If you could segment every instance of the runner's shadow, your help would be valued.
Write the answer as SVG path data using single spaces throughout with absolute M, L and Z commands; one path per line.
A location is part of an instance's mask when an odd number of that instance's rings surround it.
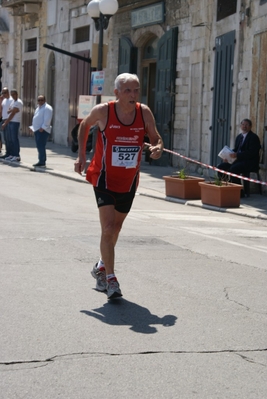
M 82 313 L 95 318 L 109 325 L 129 325 L 131 330 L 138 333 L 149 334 L 156 333 L 157 329 L 153 325 L 162 325 L 166 327 L 174 326 L 177 319 L 177 317 L 173 315 L 166 315 L 162 317 L 159 317 L 150 313 L 150 311 L 146 308 L 121 298 L 116 300 L 110 301 L 106 303 L 101 307 L 91 311 L 81 310 Z

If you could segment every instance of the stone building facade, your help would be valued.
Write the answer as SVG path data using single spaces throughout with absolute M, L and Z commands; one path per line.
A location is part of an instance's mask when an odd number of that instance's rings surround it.
M 110 64 L 112 70 L 116 70 L 116 63 L 119 58 L 119 50 L 117 46 L 121 37 L 127 37 L 137 49 L 137 63 L 136 70 L 141 79 L 141 85 L 145 85 L 142 67 L 145 63 L 145 53 L 147 44 L 154 38 L 155 42 L 171 29 L 178 27 L 177 50 L 175 68 L 174 104 L 172 118 L 169 128 L 170 140 L 170 149 L 195 160 L 215 166 L 219 160 L 217 154 L 223 145 L 233 146 L 234 140 L 239 131 L 240 121 L 244 118 L 252 119 L 253 129 L 259 136 L 262 144 L 261 161 L 262 178 L 266 180 L 266 165 L 267 161 L 266 144 L 266 61 L 266 39 L 267 25 L 266 21 L 267 5 L 265 0 L 228 0 L 224 1 L 206 0 L 201 1 L 191 0 L 164 1 L 164 21 L 160 23 L 149 23 L 142 26 L 133 26 L 131 18 L 133 13 L 139 9 L 141 13 L 160 3 L 159 1 L 132 1 L 121 0 L 119 10 L 114 17 L 115 22 L 112 36 L 113 60 Z M 184 166 L 185 162 L 181 157 L 174 155 L 168 160 L 175 166 Z M 189 163 L 187 168 L 207 175 L 207 170 L 202 170 L 197 164 Z M 157 119 L 157 110 L 153 110 Z M 158 62 L 156 53 L 154 59 Z
M 70 132 L 76 123 L 78 96 L 84 94 L 89 94 L 90 70 L 91 63 L 71 57 L 70 54 L 75 54 L 90 60 L 94 35 L 93 21 L 88 17 L 87 6 L 83 0 L 68 1 L 64 0 L 36 0 L 32 1 L 10 0 L 2 0 L 0 8 L 0 19 L 6 24 L 6 32 L 0 32 L 1 86 L 16 87 L 24 104 L 21 131 L 21 135 L 32 135 L 29 129 L 34 111 L 38 94 L 44 93 L 49 104 L 53 106 L 54 110 L 52 134 L 52 139 L 56 142 L 67 146 L 70 141 Z M 67 53 L 59 52 L 62 50 Z M 45 47 L 47 44 L 50 48 Z
M 141 84 L 141 100 L 149 104 L 154 113 L 158 128 L 163 136 L 166 148 L 197 161 L 214 166 L 219 161 L 217 154 L 224 144 L 232 146 L 239 131 L 239 123 L 245 117 L 253 120 L 253 129 L 259 136 L 262 144 L 261 161 L 261 178 L 266 181 L 267 154 L 266 149 L 267 138 L 266 134 L 267 124 L 266 99 L 267 79 L 266 69 L 267 45 L 267 0 L 156 0 L 118 0 L 119 10 L 110 20 L 108 29 L 104 33 L 104 43 L 108 45 L 107 62 L 105 73 L 104 95 L 113 95 L 113 82 L 119 72 L 127 71 L 137 73 Z M 35 98 L 39 92 L 44 92 L 55 110 L 53 125 L 53 140 L 68 146 L 70 131 L 74 124 L 78 94 L 89 94 L 91 63 L 86 70 L 84 63 L 52 49 L 44 48 L 43 44 L 87 57 L 92 57 L 93 43 L 98 43 L 98 34 L 91 19 L 86 12 L 87 1 L 81 0 L 56 0 L 38 1 L 2 0 L 0 16 L 8 28 L 5 32 L 0 31 L 0 56 L 2 63 L 2 84 L 17 86 L 24 97 L 24 62 L 32 59 L 37 60 Z M 176 155 L 168 155 L 161 161 L 178 167 L 185 166 L 185 159 Z M 25 52 L 25 43 L 37 37 L 37 51 Z M 196 163 L 188 163 L 188 169 L 200 173 L 209 174 Z
M 219 160 L 217 155 L 221 147 L 226 144 L 233 146 L 234 140 L 239 131 L 239 123 L 244 118 L 252 119 L 253 129 L 259 136 L 262 144 L 261 159 L 261 176 L 266 182 L 266 166 L 267 162 L 266 143 L 266 61 L 266 24 L 267 2 L 263 0 L 255 1 L 216 1 L 212 0 L 194 1 L 169 1 L 165 0 L 165 19 L 163 23 L 131 28 L 131 13 L 139 8 L 148 7 L 159 2 L 145 1 L 132 3 L 128 1 L 120 1 L 120 8 L 115 17 L 115 28 L 113 32 L 113 41 L 118 43 L 120 37 L 127 36 L 137 48 L 137 74 L 142 78 L 142 67 L 144 48 L 152 37 L 161 38 L 167 31 L 176 26 L 178 27 L 177 53 L 175 69 L 174 110 L 170 126 L 171 144 L 170 149 L 195 160 L 215 166 Z M 201 168 L 196 164 L 189 163 L 187 169 L 208 175 L 209 171 Z M 169 161 L 175 166 L 184 166 L 186 161 L 175 155 Z M 118 52 L 114 58 L 118 59 Z

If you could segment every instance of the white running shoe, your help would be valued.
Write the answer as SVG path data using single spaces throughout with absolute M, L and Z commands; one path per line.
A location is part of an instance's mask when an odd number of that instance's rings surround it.
M 99 291 L 103 292 L 107 290 L 106 274 L 105 269 L 106 268 L 102 268 L 98 269 L 97 266 L 98 264 L 96 263 L 91 272 L 91 274 L 96 280 L 96 289 Z
M 113 299 L 121 297 L 122 295 L 119 284 L 116 277 L 109 280 L 108 279 L 107 286 L 107 295 L 108 299 Z

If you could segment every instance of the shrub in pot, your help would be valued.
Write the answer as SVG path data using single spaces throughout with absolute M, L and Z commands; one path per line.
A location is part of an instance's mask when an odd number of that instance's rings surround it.
M 165 183 L 165 190 L 166 196 L 168 196 L 183 199 L 200 199 L 201 190 L 198 183 L 204 181 L 206 179 L 187 175 L 184 168 L 176 173 L 172 175 L 168 176 L 163 176 Z
M 235 208 L 240 206 L 240 196 L 243 186 L 238 184 L 230 183 L 229 181 L 221 180 L 220 178 L 216 177 L 214 182 L 207 181 L 205 182 L 198 182 L 201 189 L 201 200 L 203 204 L 219 207 L 231 208 Z

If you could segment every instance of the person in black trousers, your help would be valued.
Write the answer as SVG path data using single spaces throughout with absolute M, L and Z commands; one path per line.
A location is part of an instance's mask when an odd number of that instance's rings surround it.
M 225 160 L 220 164 L 218 165 L 218 169 L 224 170 L 238 175 L 258 170 L 259 166 L 259 153 L 261 146 L 259 138 L 255 133 L 251 131 L 252 125 L 251 120 L 247 119 L 243 119 L 240 125 L 242 132 L 236 137 L 234 149 L 230 156 L 233 160 L 233 163 L 230 163 Z M 230 182 L 237 184 L 241 184 L 240 179 L 232 176 L 230 176 Z M 218 172 L 218 176 L 222 179 L 228 178 L 228 175 Z M 241 196 L 245 195 L 242 191 Z

